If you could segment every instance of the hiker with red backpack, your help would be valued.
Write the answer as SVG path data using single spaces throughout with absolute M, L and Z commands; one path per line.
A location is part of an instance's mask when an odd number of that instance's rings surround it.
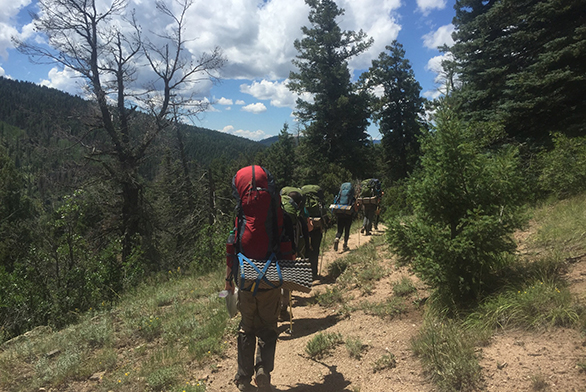
M 276 344 L 278 336 L 277 325 L 280 307 L 281 291 L 280 285 L 267 279 L 265 274 L 269 268 L 276 269 L 282 285 L 281 271 L 278 260 L 284 259 L 295 260 L 291 246 L 292 227 L 286 227 L 279 193 L 276 190 L 273 178 L 269 172 L 260 166 L 249 166 L 239 170 L 233 178 L 233 192 L 238 202 L 235 229 L 228 239 L 233 239 L 233 244 L 227 243 L 235 253 L 227 255 L 226 290 L 234 293 L 234 280 L 239 285 L 238 296 L 238 309 L 242 316 L 238 333 L 238 369 L 234 380 L 239 391 L 257 391 L 251 384 L 253 376 L 260 392 L 271 392 L 270 377 L 274 367 Z M 261 272 L 253 262 L 258 260 L 267 261 L 261 273 L 255 281 L 245 287 L 245 271 L 254 270 Z
M 356 200 L 354 193 L 354 188 L 351 182 L 348 182 L 341 185 L 339 192 L 335 198 L 334 203 L 330 207 L 333 213 L 335 214 L 337 222 L 337 231 L 334 243 L 334 250 L 337 251 L 340 239 L 344 234 L 343 251 L 349 251 L 348 243 L 351 225 L 354 217 L 356 205 L 355 206 Z

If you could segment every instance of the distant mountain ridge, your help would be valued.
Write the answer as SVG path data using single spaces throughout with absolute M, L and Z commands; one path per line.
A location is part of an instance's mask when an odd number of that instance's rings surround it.
M 56 89 L 25 82 L 0 77 L 0 121 L 6 124 L 23 130 L 28 138 L 32 140 L 43 140 L 48 141 L 65 133 L 77 135 L 89 126 L 83 121 L 95 117 L 95 111 L 91 102 Z M 253 154 L 264 149 L 266 145 L 249 139 L 187 124 L 181 124 L 186 136 L 186 153 L 197 162 L 204 163 L 223 156 L 234 158 L 242 154 Z

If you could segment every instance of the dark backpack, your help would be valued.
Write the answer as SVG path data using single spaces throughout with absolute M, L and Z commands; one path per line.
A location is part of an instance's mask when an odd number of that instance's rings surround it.
M 379 181 L 375 179 L 366 179 L 361 182 L 360 193 L 360 197 L 373 197 L 377 195 L 375 195 L 376 181 Z
M 324 197 L 323 191 L 320 186 L 316 185 L 304 185 L 301 189 L 306 198 L 305 207 L 310 217 L 322 217 L 323 213 Z
M 235 251 L 249 258 L 259 260 L 267 260 L 273 253 L 279 259 L 288 259 L 292 256 L 290 237 L 284 227 L 283 211 L 281 205 L 280 195 L 276 189 L 274 179 L 268 171 L 260 166 L 249 166 L 239 170 L 232 180 L 233 194 L 237 201 L 237 214 L 235 232 Z
M 354 188 L 352 184 L 353 183 L 348 182 L 347 183 L 343 183 L 340 188 L 339 192 L 335 199 L 334 204 L 345 205 L 350 205 L 353 203 L 354 199 Z
M 377 179 L 373 179 L 374 185 L 374 196 L 381 197 L 382 197 L 382 185 L 381 181 Z

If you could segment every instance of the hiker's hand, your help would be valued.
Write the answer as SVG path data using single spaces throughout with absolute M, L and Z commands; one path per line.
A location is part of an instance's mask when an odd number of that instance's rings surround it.
M 229 291 L 230 293 L 234 293 L 234 288 L 233 281 L 231 280 L 226 280 L 225 285 L 225 290 Z

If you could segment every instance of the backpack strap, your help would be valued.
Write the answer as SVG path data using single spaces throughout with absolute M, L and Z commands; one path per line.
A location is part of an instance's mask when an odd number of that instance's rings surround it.
M 261 280 L 267 283 L 270 287 L 275 288 L 282 286 L 283 280 L 281 270 L 276 256 L 273 252 L 267 261 L 266 261 L 262 271 L 248 258 L 241 253 L 238 253 L 238 257 L 240 266 L 240 280 L 239 285 L 242 290 L 249 291 L 253 292 L 253 296 L 256 295 L 258 289 L 260 285 Z M 244 271 L 244 264 L 245 262 L 253 268 L 257 272 L 257 277 L 254 281 L 249 287 L 245 287 L 245 283 L 246 281 Z M 266 278 L 266 273 L 268 269 L 273 262 L 275 265 L 279 279 L 279 284 L 275 285 L 270 281 Z

